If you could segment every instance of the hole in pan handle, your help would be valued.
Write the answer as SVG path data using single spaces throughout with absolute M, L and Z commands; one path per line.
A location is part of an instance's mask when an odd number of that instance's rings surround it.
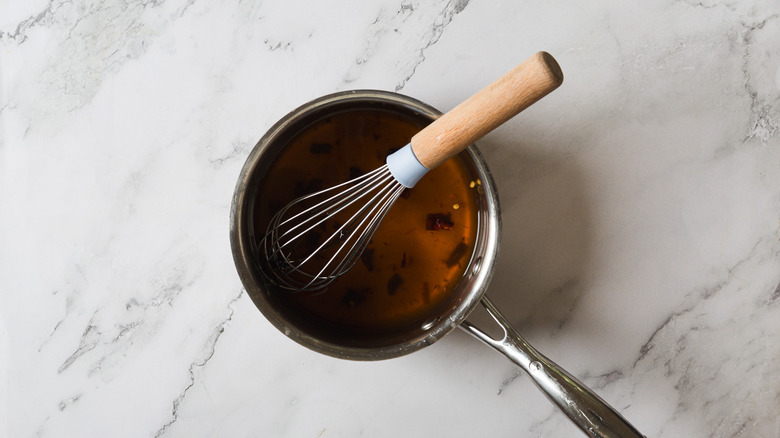
M 502 353 L 528 373 L 534 382 L 556 406 L 557 405 L 587 436 L 603 438 L 612 438 L 645 437 L 619 413 L 594 392 L 566 371 L 540 353 L 524 340 L 486 296 L 481 297 L 481 304 L 503 331 L 503 337 L 499 339 L 494 338 L 468 321 L 464 321 L 460 326 L 465 331 Z

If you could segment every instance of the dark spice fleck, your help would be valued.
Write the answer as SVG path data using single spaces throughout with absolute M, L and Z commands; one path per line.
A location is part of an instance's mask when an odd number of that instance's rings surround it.
M 406 252 L 404 252 L 402 257 L 401 264 L 400 263 L 401 268 L 405 268 L 406 267 L 406 263 L 407 259 L 406 256 Z
M 366 248 L 361 256 L 361 260 L 369 272 L 373 272 L 374 264 L 374 248 Z
M 322 179 L 316 178 L 311 180 L 306 184 L 299 181 L 295 183 L 294 190 L 294 196 L 299 197 L 319 191 L 324 188 L 324 183 Z
M 285 204 L 279 201 L 275 200 L 269 203 L 269 210 L 275 213 L 276 212 L 280 211 L 281 209 L 285 207 Z
M 387 284 L 387 290 L 389 295 L 394 295 L 398 289 L 404 282 L 400 275 L 396 273 L 390 279 Z
M 428 214 L 426 218 L 426 230 L 438 231 L 443 230 L 452 230 L 454 226 L 452 219 L 451 214 Z
M 373 132 L 373 138 L 376 142 L 377 141 L 382 138 L 381 134 L 375 132 L 374 134 Z
M 365 171 L 357 167 L 350 167 L 349 169 L 348 180 L 350 180 L 356 178 L 365 174 Z
M 468 250 L 468 246 L 462 240 L 453 250 L 448 258 L 445 262 L 448 267 L 452 267 L 459 263 L 460 259 L 464 257 Z
M 310 153 L 315 154 L 326 154 L 331 152 L 332 146 L 330 143 L 312 143 L 310 146 Z
M 361 304 L 365 301 L 369 294 L 369 288 L 359 289 L 348 289 L 347 293 L 343 297 L 340 302 L 350 307 L 354 307 Z
M 322 240 L 322 236 L 316 231 L 312 230 L 311 232 L 307 233 L 303 240 L 305 240 L 305 253 L 313 253 L 320 245 Z

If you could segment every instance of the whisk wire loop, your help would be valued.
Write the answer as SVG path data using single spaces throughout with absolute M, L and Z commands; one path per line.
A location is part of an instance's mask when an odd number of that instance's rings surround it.
M 388 185 L 378 193 L 362 208 L 351 217 L 337 232 L 333 234 L 314 251 L 317 252 L 323 249 L 333 237 L 346 235 L 343 243 L 318 273 L 304 286 L 305 290 L 315 286 L 319 288 L 326 286 L 352 268 L 357 262 L 373 236 L 378 225 L 403 189 L 400 185 Z M 350 223 L 359 220 L 352 231 L 342 235 L 342 230 Z M 354 244 L 345 252 L 346 256 L 339 257 L 355 235 Z M 327 275 L 325 272 L 335 260 L 341 260 Z M 302 266 L 314 256 L 311 255 L 298 266 Z M 365 207 L 369 205 L 374 205 L 369 209 Z
M 364 191 L 366 187 L 373 185 L 387 178 L 386 165 L 371 172 L 333 187 L 300 197 L 286 206 L 275 215 L 267 229 L 267 233 L 274 232 L 278 234 L 278 230 L 308 214 L 310 216 L 278 236 L 280 240 L 289 234 L 311 222 L 322 215 L 324 218 L 298 235 L 287 240 L 285 244 L 291 243 L 315 227 L 321 225 L 333 212 L 333 208 L 338 208 L 346 203 L 345 208 L 369 193 Z M 288 211 L 293 207 L 306 202 L 311 199 L 336 191 L 345 187 L 344 191 L 335 195 L 331 198 L 325 199 L 314 205 L 282 221 Z M 343 211 L 341 207 L 337 212 Z
M 354 266 L 369 243 L 377 228 L 405 187 L 398 183 L 385 165 L 371 172 L 338 185 L 297 199 L 282 209 L 271 219 L 258 250 L 262 250 L 265 260 L 272 265 L 270 279 L 283 289 L 296 292 L 322 289 Z M 331 234 L 306 255 L 294 257 L 294 250 L 313 236 L 318 237 L 317 229 L 325 227 L 332 220 L 342 213 L 352 215 Z M 339 243 L 339 247 L 331 254 L 325 253 Z M 301 207 L 305 208 L 289 217 L 287 215 Z M 322 264 L 323 252 L 329 259 Z M 354 205 L 365 198 L 369 198 L 365 203 Z M 314 205 L 307 208 L 306 204 L 314 201 Z M 358 208 L 352 214 L 350 208 Z M 318 197 L 327 197 L 317 202 Z

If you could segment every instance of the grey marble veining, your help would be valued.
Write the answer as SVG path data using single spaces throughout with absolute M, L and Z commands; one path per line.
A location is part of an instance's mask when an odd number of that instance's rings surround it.
M 501 255 L 489 295 L 533 345 L 591 386 L 648 437 L 780 437 L 780 43 L 780 7 L 776 1 L 673 1 L 661 3 L 416 1 L 380 0 L 367 2 L 34 0 L 0 5 L 0 437 L 135 436 L 576 436 L 578 432 L 511 363 L 458 331 L 416 354 L 380 363 L 354 363 L 320 356 L 295 344 L 265 321 L 244 292 L 233 265 L 228 239 L 230 201 L 239 170 L 256 141 L 279 117 L 308 100 L 337 90 L 372 88 L 401 92 L 447 110 L 537 50 L 548 50 L 560 61 L 567 79 L 560 89 L 478 143 L 497 181 L 505 221 Z

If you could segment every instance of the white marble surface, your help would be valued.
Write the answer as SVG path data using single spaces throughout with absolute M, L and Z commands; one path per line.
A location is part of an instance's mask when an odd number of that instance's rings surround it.
M 537 50 L 548 50 L 560 61 L 567 78 L 562 88 L 480 142 L 500 189 L 505 230 L 500 261 L 489 294 L 531 343 L 594 388 L 649 437 L 780 437 L 780 5 L 777 1 L 553 2 L 395 0 L 306 2 L 284 0 L 244 1 L 2 0 L 0 10 L 0 436 L 19 437 L 245 437 L 578 436 L 578 432 L 509 361 L 459 330 L 419 353 L 383 362 L 357 363 L 328 358 L 302 348 L 271 327 L 246 295 L 234 269 L 228 239 L 229 206 L 237 175 L 249 151 L 268 127 L 292 108 L 328 92 L 359 88 L 396 90 L 446 110 Z

